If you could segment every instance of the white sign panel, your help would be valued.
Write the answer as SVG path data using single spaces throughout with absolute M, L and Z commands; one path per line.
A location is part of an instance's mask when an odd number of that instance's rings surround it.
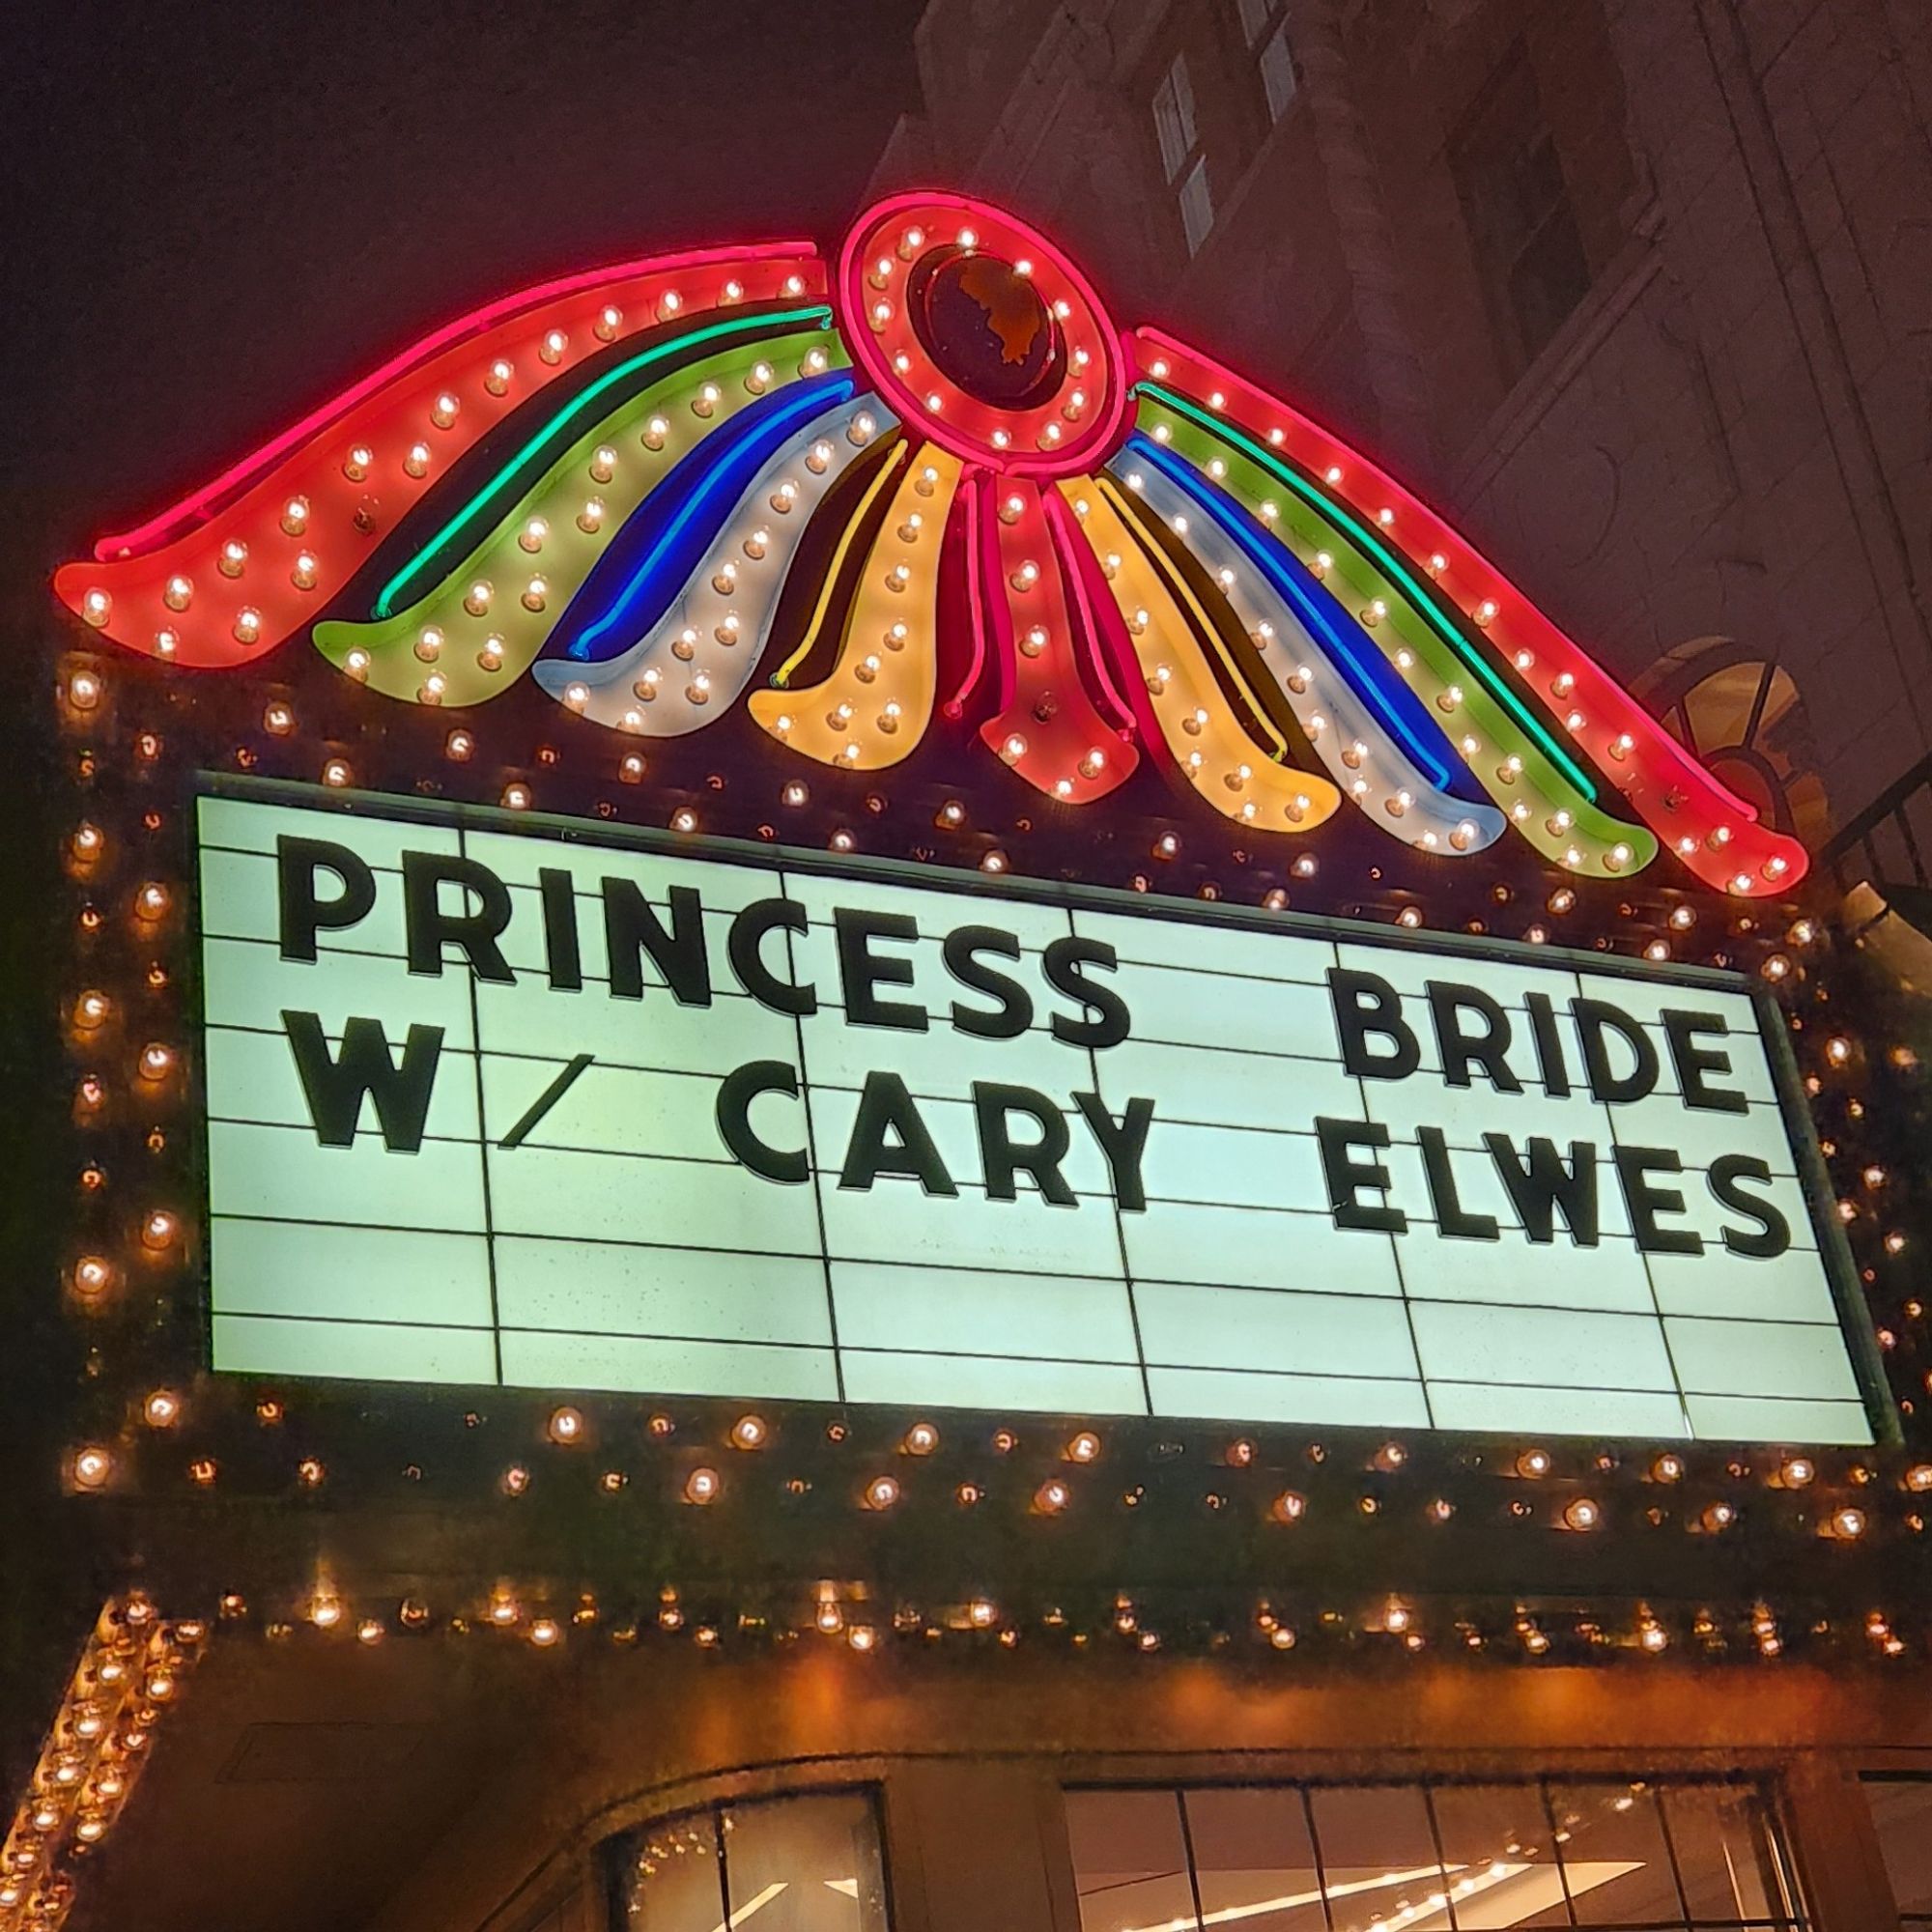
M 994 885 L 469 810 L 331 809 L 288 792 L 200 801 L 213 1366 L 258 1374 L 1395 1427 L 1857 1443 L 1872 1434 L 1833 1286 L 1843 1253 L 1800 1177 L 1816 1170 L 1803 1108 L 1780 1102 L 1778 1024 L 1735 977 L 1661 968 L 1626 972 L 1585 957 L 1046 886 Z

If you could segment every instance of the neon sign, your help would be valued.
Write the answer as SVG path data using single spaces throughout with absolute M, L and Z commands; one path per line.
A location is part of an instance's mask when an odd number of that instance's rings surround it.
M 916 193 L 878 203 L 850 231 L 832 270 L 799 243 L 653 258 L 528 289 L 435 332 L 180 503 L 57 573 L 58 592 L 92 627 L 128 647 L 188 668 L 247 666 L 300 630 L 348 676 L 407 704 L 474 707 L 526 677 L 574 714 L 639 739 L 685 736 L 742 703 L 760 728 L 807 760 L 867 773 L 912 758 L 937 717 L 970 723 L 988 753 L 1038 793 L 1076 806 L 1105 798 L 1148 757 L 1202 805 L 1254 834 L 1306 834 L 1348 806 L 1398 840 L 1449 859 L 1474 855 L 1513 833 L 1553 867 L 1598 879 L 1637 872 L 1666 850 L 1707 887 L 1748 897 L 1786 892 L 1806 867 L 1797 842 L 1767 826 L 1501 575 L 1400 484 L 1290 406 L 1157 330 L 1117 327 L 1094 290 L 1047 237 L 993 207 L 954 194 Z

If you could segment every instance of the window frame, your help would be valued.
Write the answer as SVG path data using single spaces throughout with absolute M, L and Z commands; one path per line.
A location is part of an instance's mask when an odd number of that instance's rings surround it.
M 1918 1785 L 1932 1793 L 1932 1769 L 1880 1769 L 1864 1768 L 1858 1773 L 1858 1785 L 1870 1821 L 1884 1877 L 1887 1896 L 1890 1899 L 1901 1932 L 1927 1932 L 1932 1926 L 1932 1905 L 1909 1910 L 1898 1901 L 1889 1864 L 1885 1856 L 1885 1838 L 1870 1808 L 1869 1787 L 1876 1785 Z
M 885 1932 L 897 1932 L 898 1915 L 894 1890 L 883 1784 L 876 1778 L 802 1785 L 730 1795 L 722 1794 L 647 1815 L 602 1838 L 594 1855 L 601 1866 L 603 1912 L 602 1932 L 629 1932 L 628 1874 L 629 1850 L 643 1835 L 701 1817 L 709 1822 L 716 1849 L 713 1860 L 719 1878 L 721 1922 L 730 1926 L 734 1912 L 729 1891 L 729 1862 L 724 1820 L 726 1813 L 795 1802 L 857 1797 L 865 1800 L 871 1821 L 881 1881 L 881 1901 Z
M 1151 115 L 1154 126 L 1156 150 L 1166 191 L 1178 220 L 1188 259 L 1196 258 L 1214 229 L 1213 186 L 1186 47 L 1179 47 L 1161 70 L 1151 96 Z M 1196 223 L 1188 210 L 1196 183 L 1206 207 L 1206 220 L 1196 233 Z M 1171 158 L 1169 133 L 1170 116 L 1177 137 L 1184 137 L 1184 143 Z
M 1063 1804 L 1078 1794 L 1158 1793 L 1173 1798 L 1187 1864 L 1184 1875 L 1200 1915 L 1201 1882 L 1185 1801 L 1192 1794 L 1218 1791 L 1265 1791 L 1298 1795 L 1325 1920 L 1333 1923 L 1314 1799 L 1318 1792 L 1385 1790 L 1422 1795 L 1438 1863 L 1442 1858 L 1442 1831 L 1433 1798 L 1440 1791 L 1513 1786 L 1538 1795 L 1554 1842 L 1561 1844 L 1551 1789 L 1571 1785 L 1629 1782 L 1660 1794 L 1673 1788 L 1743 1791 L 1755 1797 L 1755 1817 L 1772 1867 L 1770 1877 L 1778 1895 L 1771 1918 L 1699 1918 L 1690 1913 L 1684 1870 L 1665 1807 L 1659 1802 L 1658 1819 L 1681 1913 L 1677 1920 L 1650 1924 L 1646 1932 L 1825 1932 L 1804 1897 L 1779 1782 L 1769 1770 L 1630 1772 L 1615 1765 L 1587 1764 L 1532 1771 L 1472 1770 L 1437 1774 L 1405 1773 L 1261 1776 L 1129 1777 L 1081 1776 L 1062 1781 Z M 1575 1932 L 1639 1932 L 1635 1925 L 1577 1919 L 1565 1880 L 1562 1898 Z M 1077 1863 L 1071 1869 L 1078 1902 L 1080 1876 Z
M 1599 278 L 1585 243 L 1579 213 L 1555 132 L 1545 109 L 1535 58 L 1526 34 L 1512 40 L 1448 137 L 1444 152 L 1469 247 L 1470 261 L 1502 361 L 1506 387 L 1511 387 L 1554 345 L 1567 325 L 1585 307 Z M 1560 229 L 1567 229 L 1583 270 L 1582 287 L 1553 327 L 1534 340 L 1519 287 L 1520 274 Z M 1497 193 L 1495 183 L 1505 180 L 1513 193 L 1537 155 L 1544 154 L 1556 185 L 1556 191 L 1512 240 L 1499 233 L 1493 211 L 1506 197 Z

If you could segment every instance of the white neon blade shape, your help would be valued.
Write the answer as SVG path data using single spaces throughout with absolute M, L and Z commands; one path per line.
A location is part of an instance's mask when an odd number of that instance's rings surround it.
M 818 413 L 774 454 L 746 487 L 721 531 L 660 621 L 624 652 L 601 663 L 582 664 L 560 658 L 538 660 L 531 674 L 550 695 L 602 725 L 650 737 L 679 736 L 699 730 L 729 709 L 749 682 L 766 646 L 783 584 L 811 516 L 838 477 L 898 419 L 870 393 L 862 392 Z M 855 444 L 844 432 L 862 413 L 873 417 L 875 434 Z M 804 459 L 815 442 L 831 450 L 822 473 L 815 473 Z M 788 511 L 778 512 L 769 499 L 786 482 L 797 492 Z M 756 529 L 768 534 L 763 556 L 753 559 L 742 546 Z M 693 640 L 691 658 L 677 657 L 672 646 L 689 632 Z M 727 618 L 736 618 L 734 641 L 726 643 L 718 634 Z M 714 582 L 729 563 L 736 579 L 723 591 Z M 568 696 L 574 686 L 585 695 L 581 706 Z M 690 696 L 695 689 L 706 693 L 701 703 Z M 639 685 L 653 689 L 650 699 L 640 696 Z
M 1147 505 L 1171 527 L 1178 517 L 1186 523 L 1185 544 L 1221 586 L 1230 606 L 1252 638 L 1265 624 L 1273 636 L 1260 656 L 1338 788 L 1389 836 L 1452 858 L 1480 850 L 1501 837 L 1507 821 L 1496 806 L 1457 799 L 1425 775 L 1347 681 L 1327 650 L 1231 538 L 1169 477 L 1152 466 L 1139 467 L 1124 459 L 1112 468 Z M 1293 690 L 1290 674 L 1304 664 L 1316 671 L 1303 692 Z M 1358 769 L 1350 767 L 1343 754 L 1357 743 L 1368 748 Z M 1409 795 L 1398 817 L 1387 807 L 1404 791 Z

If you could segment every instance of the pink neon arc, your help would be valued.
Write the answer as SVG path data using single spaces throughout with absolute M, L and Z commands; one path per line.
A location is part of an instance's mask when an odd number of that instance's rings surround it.
M 1753 809 L 1723 785 L 1530 600 L 1424 502 L 1372 461 L 1292 407 L 1158 329 L 1143 327 L 1129 338 L 1138 372 L 1206 398 L 1218 389 L 1224 400 L 1216 412 L 1320 477 L 1338 467 L 1343 474 L 1332 487 L 1367 521 L 1385 508 L 1395 512 L 1394 536 L 1407 555 L 1439 554 L 1448 560 L 1434 579 L 1465 612 L 1494 607 L 1486 629 L 1492 639 L 1507 635 L 1541 667 L 1575 680 L 1569 696 L 1588 720 L 1589 737 L 1577 739 L 1629 806 L 1690 870 L 1709 886 L 1737 896 L 1762 896 L 1789 891 L 1808 868 L 1808 856 L 1796 840 L 1758 822 Z
M 1064 497 L 1057 491 L 1043 494 L 1044 511 L 1054 549 L 1078 619 L 1079 634 L 1088 641 L 1087 661 L 1124 739 L 1130 737 L 1136 725 L 1136 713 L 1117 688 L 1109 659 L 1116 654 L 1127 668 L 1129 685 L 1138 680 L 1130 651 L 1115 651 L 1113 642 L 1123 634 L 1118 626 L 1103 630 L 1097 622 L 1084 573 L 1084 560 L 1093 554 L 1091 546 L 1085 541 Z M 1106 607 L 1118 617 L 1118 608 L 1109 597 Z
M 452 465 L 515 410 L 609 343 L 630 341 L 721 307 L 777 299 L 824 299 L 824 266 L 783 244 L 761 250 L 688 252 L 646 263 L 624 278 L 572 278 L 565 296 L 536 290 L 498 306 L 515 310 L 451 342 L 446 328 L 337 399 L 329 424 L 291 448 L 283 437 L 268 447 L 277 453 L 207 518 L 174 524 L 174 535 L 148 552 L 65 565 L 54 576 L 56 593 L 98 631 L 125 647 L 190 668 L 225 668 L 258 661 L 314 617 Z
M 777 242 L 731 249 L 706 249 L 642 259 L 539 283 L 473 310 L 421 339 L 186 497 L 130 530 L 99 537 L 93 546 L 93 554 L 101 561 L 142 553 L 167 540 L 181 526 L 203 519 L 281 458 L 434 354 L 551 299 L 644 274 L 729 265 L 737 261 L 810 260 L 816 253 L 810 242 Z
M 1011 493 L 1004 513 L 981 500 L 981 544 L 975 560 L 982 574 L 980 597 L 993 621 L 994 714 L 979 726 L 981 741 L 1040 793 L 1065 803 L 1082 804 L 1104 795 L 1125 781 L 1138 764 L 1138 753 L 1097 710 L 1081 676 L 1083 643 L 1091 665 L 1098 662 L 1094 639 L 1078 637 L 1071 620 L 1066 583 L 1039 484 L 1030 479 L 981 477 L 979 485 L 985 498 L 1000 489 Z M 1098 769 L 1090 773 L 1081 766 L 1097 753 Z M 1030 645 L 1021 640 L 1037 630 L 1039 639 Z

